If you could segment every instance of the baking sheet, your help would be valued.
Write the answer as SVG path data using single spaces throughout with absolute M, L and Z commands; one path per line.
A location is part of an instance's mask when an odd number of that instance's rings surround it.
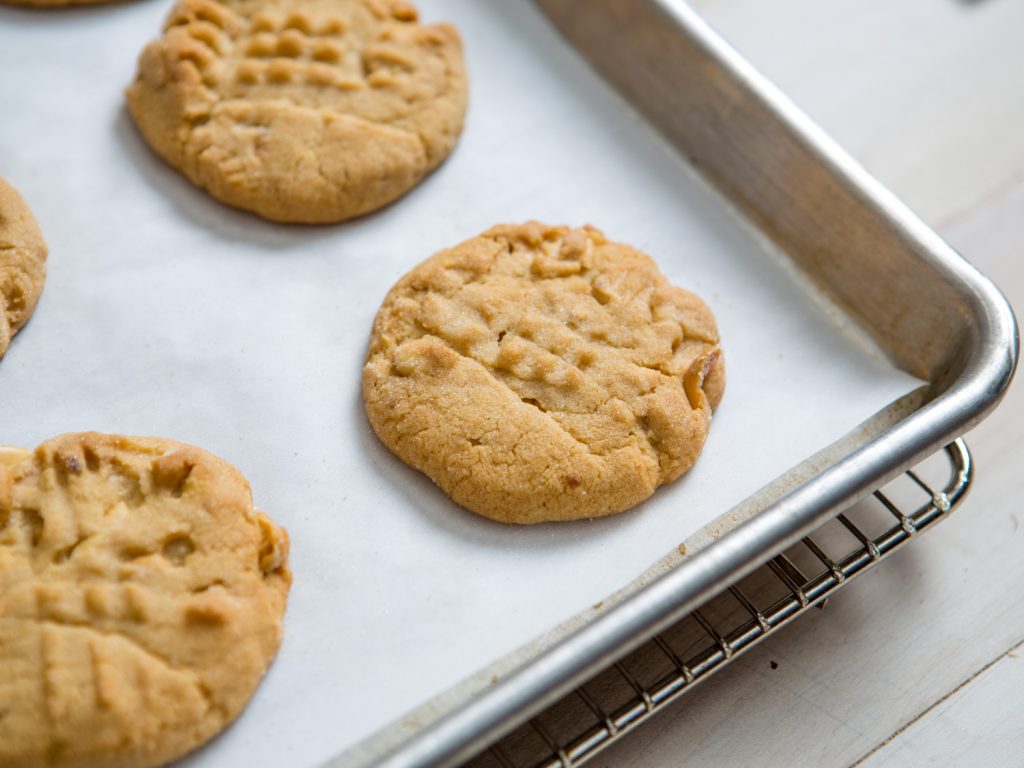
M 315 765 L 363 739 L 405 712 L 613 592 L 712 519 L 918 384 L 842 331 L 691 174 L 678 157 L 565 44 L 527 0 L 420 0 L 424 19 L 456 21 L 464 36 L 471 82 L 471 105 L 464 136 L 452 159 L 403 201 L 352 224 L 315 228 L 274 225 L 221 206 L 161 163 L 140 140 L 123 108 L 122 89 L 133 76 L 137 52 L 157 31 L 170 3 L 150 1 L 81 10 L 33 11 L 0 8 L 0 171 L 30 201 L 50 246 L 50 276 L 36 316 L 0 363 L 0 442 L 30 446 L 59 433 L 85 429 L 169 437 L 201 445 L 237 465 L 251 480 L 258 505 L 290 530 L 295 577 L 279 659 L 236 725 L 189 761 L 195 765 Z M 507 528 L 464 512 L 379 445 L 363 415 L 358 384 L 367 335 L 378 304 L 394 280 L 426 256 L 499 222 L 529 219 L 594 225 L 653 254 L 671 279 L 702 294 L 719 318 L 730 383 L 697 468 L 635 510 L 612 519 L 530 528 Z

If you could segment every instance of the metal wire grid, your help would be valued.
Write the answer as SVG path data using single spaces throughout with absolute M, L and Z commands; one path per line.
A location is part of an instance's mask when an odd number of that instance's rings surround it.
M 465 768 L 576 768 L 643 723 L 736 657 L 830 596 L 842 586 L 951 513 L 966 494 L 973 476 L 970 455 L 963 441 L 959 440 L 849 509 L 712 600 L 623 659 L 595 675 L 591 680 L 469 761 Z

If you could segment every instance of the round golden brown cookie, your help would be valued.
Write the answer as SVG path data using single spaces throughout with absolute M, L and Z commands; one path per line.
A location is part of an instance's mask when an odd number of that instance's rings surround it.
M 251 696 L 279 647 L 289 577 L 286 533 L 253 508 L 249 486 L 236 469 L 200 449 L 161 439 L 131 438 L 88 433 L 68 435 L 46 442 L 33 452 L 0 448 L 0 765 L 95 766 L 155 766 L 170 761 L 210 739 L 235 718 Z
M 141 55 L 136 80 L 127 90 L 128 107 L 143 135 L 160 156 L 221 201 L 277 221 L 314 223 L 337 222 L 377 209 L 407 192 L 452 151 L 462 128 L 467 96 L 460 38 L 453 25 L 419 25 L 415 8 L 403 0 L 181 0 L 170 13 L 163 37 L 147 46 Z
M 667 282 L 649 257 L 631 247 L 607 241 L 598 230 L 545 226 L 534 222 L 521 226 L 500 226 L 425 261 L 400 280 L 387 295 L 375 321 L 363 378 L 363 395 L 370 422 L 381 440 L 405 462 L 424 472 L 461 506 L 501 522 L 526 523 L 596 517 L 621 512 L 648 497 L 658 485 L 674 480 L 693 465 L 704 444 L 712 416 L 724 390 L 724 365 L 714 318 L 700 298 Z
M 0 178 L 0 358 L 4 357 L 13 336 L 30 318 L 41 295 L 45 283 L 47 249 L 38 226 L 28 207 L 17 191 Z

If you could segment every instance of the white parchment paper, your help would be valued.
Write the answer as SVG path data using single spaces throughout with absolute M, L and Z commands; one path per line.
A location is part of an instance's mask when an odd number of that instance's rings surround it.
M 124 109 L 122 95 L 143 44 L 156 34 L 170 2 L 142 0 L 82 10 L 0 10 L 0 172 L 23 193 L 35 212 L 51 249 L 47 287 L 35 317 L 0 363 L 0 443 L 27 445 L 76 429 L 163 436 L 198 444 L 236 464 L 252 482 L 257 504 L 290 530 L 295 577 L 281 654 L 238 723 L 192 759 L 195 765 L 308 766 L 323 761 L 470 674 L 621 587 L 666 552 L 722 512 L 917 384 L 844 335 L 689 173 L 675 154 L 576 56 L 526 0 L 420 0 L 424 19 L 456 21 L 464 37 L 473 92 L 465 135 L 450 161 L 397 205 L 353 223 L 315 228 L 275 225 L 221 206 L 161 163 L 141 141 Z M 421 259 L 497 223 L 531 218 L 557 223 L 592 223 L 653 255 L 671 279 L 702 294 L 719 318 L 730 381 L 703 456 L 694 471 L 630 513 L 600 521 L 526 528 L 504 527 L 466 513 L 381 447 L 364 418 L 359 387 L 366 340 L 376 308 L 391 284 Z

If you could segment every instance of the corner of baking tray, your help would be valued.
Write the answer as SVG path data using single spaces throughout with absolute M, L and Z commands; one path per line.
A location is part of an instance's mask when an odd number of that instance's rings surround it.
M 778 245 L 807 276 L 872 337 L 898 367 L 931 383 L 928 404 L 882 437 L 903 467 L 978 423 L 996 405 L 1012 379 L 1018 355 L 1017 328 L 1013 313 L 1002 294 L 948 245 L 681 0 L 605 0 L 598 7 L 583 0 L 535 0 L 568 41 L 672 143 L 733 208 Z

